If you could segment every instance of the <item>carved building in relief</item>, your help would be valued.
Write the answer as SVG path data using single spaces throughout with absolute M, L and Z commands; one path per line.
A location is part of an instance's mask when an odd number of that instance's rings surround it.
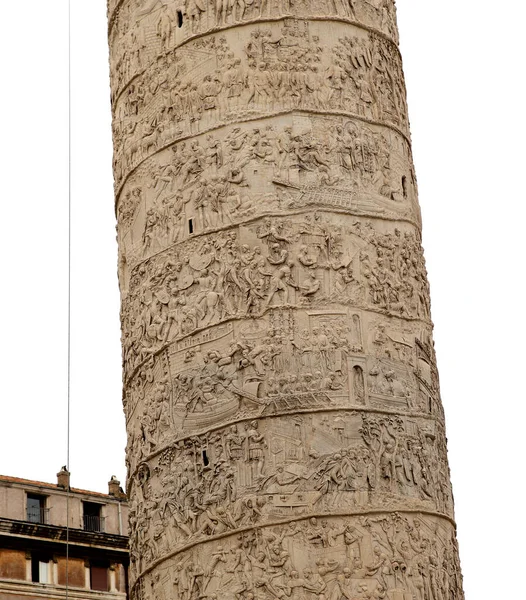
M 118 220 L 119 278 L 122 297 L 123 399 L 128 431 L 131 558 L 130 588 L 134 600 L 187 600 L 359 600 L 459 600 L 463 599 L 443 417 L 433 346 L 428 284 L 421 244 L 421 222 L 411 150 L 404 83 L 393 0 L 109 0 L 116 212 Z

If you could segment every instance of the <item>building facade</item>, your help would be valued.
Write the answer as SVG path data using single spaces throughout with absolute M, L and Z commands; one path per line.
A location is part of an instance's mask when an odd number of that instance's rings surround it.
M 59 472 L 57 485 L 0 475 L 0 600 L 45 599 L 59 600 L 67 597 L 73 600 L 125 600 L 127 596 L 128 542 L 128 509 L 126 497 L 115 477 L 110 481 L 108 495 L 71 488 L 68 494 L 69 474 L 64 468 Z M 69 513 L 69 532 L 67 529 Z
M 118 227 L 125 407 L 127 425 L 130 508 L 130 591 L 133 599 L 216 600 L 332 600 L 336 599 L 459 600 L 463 598 L 443 414 L 433 342 L 428 281 L 421 242 L 421 223 L 394 0 L 110 0 L 108 7 L 113 119 L 115 196 Z

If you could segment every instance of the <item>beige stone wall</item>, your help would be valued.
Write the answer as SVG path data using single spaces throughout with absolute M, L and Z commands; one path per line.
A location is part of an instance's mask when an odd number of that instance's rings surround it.
M 67 497 L 65 493 L 63 494 L 58 494 L 48 497 L 47 506 L 48 504 L 50 510 L 49 515 L 49 522 L 61 526 L 67 526 Z M 78 498 L 70 496 L 69 503 L 69 511 L 70 519 L 69 526 L 73 528 L 82 528 L 81 507 L 81 503 Z
M 462 594 L 444 424 L 432 338 L 429 289 L 421 242 L 420 213 L 411 150 L 402 63 L 397 44 L 394 3 L 389 0 L 297 3 L 123 1 L 109 5 L 116 204 L 123 331 L 124 405 L 127 421 L 131 540 L 131 584 L 133 598 L 242 600 L 364 598 L 461 600 Z
M 114 503 L 112 504 L 107 504 L 104 509 L 106 531 L 109 533 L 119 533 L 122 535 L 127 535 L 128 531 L 128 513 L 127 504 L 123 503 L 120 503 L 120 517 L 119 514 L 119 503 Z
M 1 514 L 5 518 L 22 520 L 26 518 L 26 496 L 23 490 L 18 488 L 0 486 L 0 507 L 2 511 Z

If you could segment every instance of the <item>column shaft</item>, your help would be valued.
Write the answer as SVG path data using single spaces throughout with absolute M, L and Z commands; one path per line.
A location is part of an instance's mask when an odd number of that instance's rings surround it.
M 134 599 L 307 600 L 375 599 L 404 600 L 458 600 L 463 599 L 443 419 L 433 344 L 428 282 L 421 245 L 421 227 L 394 4 L 391 0 L 338 0 L 295 2 L 291 0 L 145 0 L 110 0 L 109 8 L 116 204 L 122 308 L 124 403 L 128 432 L 128 488 L 131 499 L 131 588 Z

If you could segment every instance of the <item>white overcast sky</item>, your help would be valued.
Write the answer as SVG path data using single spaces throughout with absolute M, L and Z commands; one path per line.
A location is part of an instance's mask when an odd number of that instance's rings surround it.
M 520 379 L 526 370 L 525 283 L 526 193 L 525 172 L 525 36 L 526 10 L 523 0 L 398 0 L 399 25 L 408 91 L 413 144 L 424 224 L 424 244 L 432 290 L 432 305 L 442 393 L 448 424 L 449 450 L 467 600 L 518 598 L 523 585 L 515 580 L 524 571 L 525 491 L 526 380 Z M 52 482 L 66 459 L 67 356 L 67 141 L 67 0 L 27 0 L 2 3 L 0 114 L 3 118 L 0 139 L 1 207 L 1 400 L 0 473 Z M 72 303 L 71 471 L 72 485 L 104 492 L 112 473 L 124 481 L 125 428 L 121 406 L 119 307 L 111 164 L 111 140 L 105 0 L 72 0 L 73 77 L 72 82 L 72 198 L 73 202 Z

